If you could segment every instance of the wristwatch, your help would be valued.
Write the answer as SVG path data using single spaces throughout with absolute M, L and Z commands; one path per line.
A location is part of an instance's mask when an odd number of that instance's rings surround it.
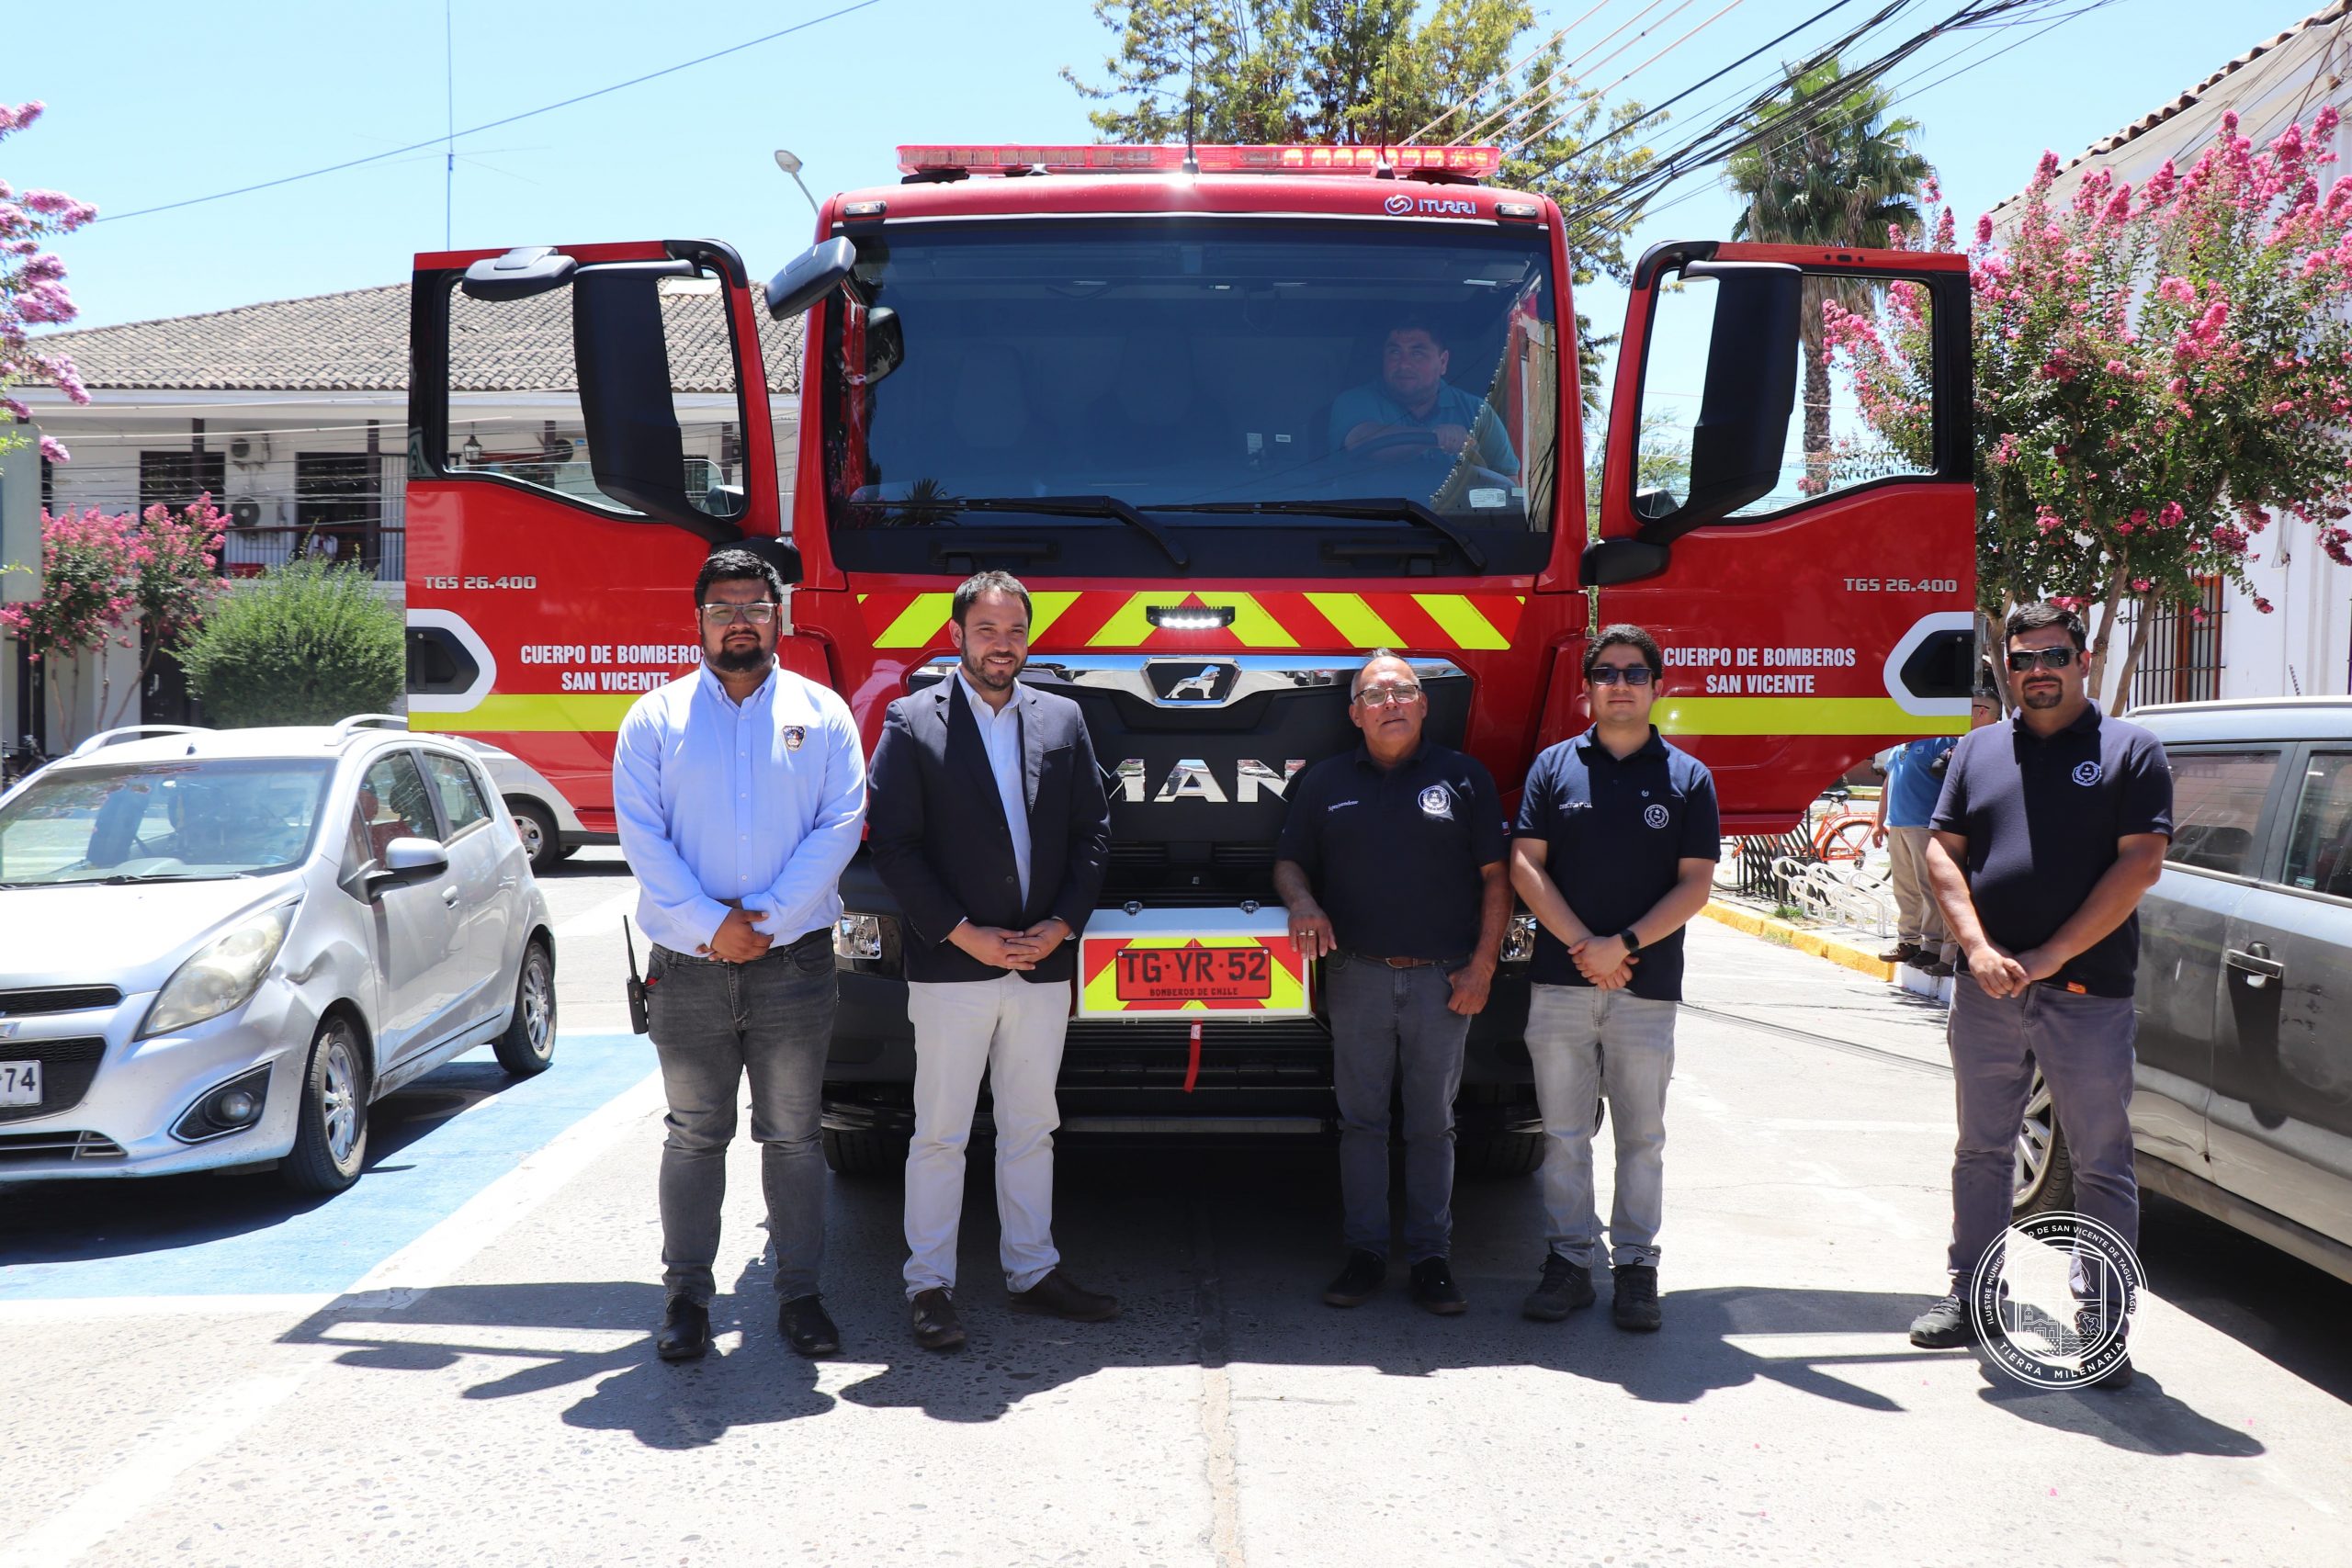
M 1641 950 L 1642 944 L 1634 927 L 1629 926 L 1618 934 L 1618 938 L 1623 945 L 1628 957 L 1634 955 Z

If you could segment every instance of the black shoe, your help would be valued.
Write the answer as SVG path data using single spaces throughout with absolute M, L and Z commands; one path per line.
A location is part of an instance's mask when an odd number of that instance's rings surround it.
M 918 1292 L 910 1301 L 914 1336 L 920 1347 L 933 1350 L 948 1350 L 959 1348 L 966 1343 L 966 1334 L 960 1324 L 949 1290 L 941 1286 Z
M 1953 964 L 1939 958 L 1918 965 L 1921 973 L 1928 977 L 1940 979 L 1952 976 L 1956 972 Z
M 666 1361 L 695 1360 L 704 1357 L 711 1344 L 708 1308 L 683 1295 L 670 1298 L 656 1340 L 657 1356 Z
M 1657 1269 L 1654 1266 L 1628 1265 L 1612 1268 L 1613 1287 L 1612 1319 L 1619 1329 L 1639 1332 L 1656 1331 L 1663 1325 L 1657 1292 Z
M 1597 1298 L 1589 1268 L 1575 1263 L 1556 1253 L 1546 1253 L 1538 1285 L 1522 1302 L 1522 1315 L 1531 1320 L 1549 1322 L 1564 1321 L 1573 1311 L 1592 1304 Z
M 1008 1303 L 1014 1311 L 1058 1317 L 1069 1321 L 1090 1322 L 1106 1321 L 1117 1315 L 1120 1306 L 1115 1297 L 1085 1290 L 1057 1267 L 1026 1291 L 1009 1293 Z
M 1922 955 L 1922 950 L 1912 944 L 1905 942 L 1885 951 L 1877 955 L 1881 962 L 1897 965 L 1916 964 Z
M 1442 1315 L 1457 1315 L 1466 1310 L 1467 1301 L 1451 1274 L 1448 1259 L 1442 1257 L 1426 1258 L 1413 1264 L 1411 1269 L 1411 1289 L 1414 1301 L 1427 1311 Z
M 839 1330 L 825 1310 L 819 1295 L 813 1293 L 781 1302 L 778 1312 L 778 1328 L 795 1351 L 805 1357 L 815 1358 L 836 1354 L 840 1348 Z
M 1970 1305 L 1954 1293 L 1942 1297 L 1911 1323 L 1908 1341 L 1915 1347 L 1926 1348 L 1955 1348 L 1974 1343 L 1982 1337 Z
M 1323 1298 L 1327 1304 L 1339 1307 L 1355 1307 L 1368 1302 L 1380 1289 L 1385 1276 L 1385 1260 L 1379 1254 L 1364 1249 L 1356 1249 L 1351 1253 L 1341 1271 L 1326 1289 Z

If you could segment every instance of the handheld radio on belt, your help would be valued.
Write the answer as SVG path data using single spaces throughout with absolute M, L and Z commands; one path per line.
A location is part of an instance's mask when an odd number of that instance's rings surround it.
M 639 1034 L 650 1034 L 650 985 L 639 976 L 628 920 L 625 915 L 623 921 L 625 947 L 627 951 L 629 974 L 627 985 L 627 999 L 633 1032 Z

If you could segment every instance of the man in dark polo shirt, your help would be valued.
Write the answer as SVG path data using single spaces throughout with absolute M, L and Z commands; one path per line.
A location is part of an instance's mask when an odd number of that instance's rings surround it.
M 1712 776 L 1698 760 L 1664 741 L 1649 720 L 1664 668 L 1658 645 L 1639 626 L 1605 626 L 1588 645 L 1583 666 L 1592 728 L 1540 753 L 1527 779 L 1512 846 L 1512 881 L 1538 923 L 1527 1038 L 1549 1147 L 1542 1171 L 1549 1244 L 1537 1285 L 1521 1304 L 1524 1316 L 1555 1322 L 1596 1299 L 1589 1271 L 1600 1252 L 1590 1154 L 1597 1102 L 1606 1094 L 1617 1162 L 1610 1237 L 1613 1283 L 1612 1319 L 1621 1329 L 1650 1332 L 1662 1325 L 1656 1277 L 1662 1212 L 1663 1120 L 1683 969 L 1683 928 L 1706 904 L 1719 852 L 1719 811 Z
M 1928 1348 L 1962 1346 L 1984 1333 L 1970 1303 L 1971 1282 L 1987 1249 L 2004 1234 L 2012 1208 L 2015 1144 L 2036 1063 L 2050 1089 L 2072 1162 L 2078 1210 L 2137 1246 L 2138 1201 L 2129 1106 L 2132 1095 L 2137 902 L 2159 878 L 2171 830 L 2171 779 L 2162 745 L 2149 730 L 2102 715 L 2087 697 L 2091 673 L 2083 623 L 2073 611 L 2041 603 L 2012 611 L 2005 627 L 2007 660 L 2019 707 L 2013 723 L 1975 728 L 1954 749 L 1931 826 L 1928 876 L 1966 966 L 1956 985 L 1949 1029 L 1960 1125 L 1953 1168 L 1954 1228 L 1949 1261 L 1952 1290 L 1913 1323 L 1910 1342 Z M 2127 1356 L 2097 1381 L 2112 1386 L 2131 1381 Z M 2085 1313 L 2113 1313 L 2119 1303 L 2086 1300 Z
M 1324 1295 L 1332 1306 L 1358 1306 L 1376 1292 L 1385 1276 L 1390 1240 L 1388 1153 L 1392 1085 L 1401 1100 L 1406 1156 L 1404 1239 L 1415 1301 L 1434 1314 L 1461 1314 L 1467 1303 L 1450 1273 L 1451 1195 L 1454 1165 L 1453 1113 L 1470 1019 L 1486 1005 L 1511 907 L 1501 803 L 1489 772 L 1471 756 L 1423 741 L 1428 704 L 1412 666 L 1383 649 L 1371 657 L 1351 683 L 1350 715 L 1364 739 L 1356 751 L 1323 760 L 1303 774 L 1292 792 L 1273 877 L 1301 953 L 1323 960 L 1321 982 L 1332 1021 L 1347 1261 Z

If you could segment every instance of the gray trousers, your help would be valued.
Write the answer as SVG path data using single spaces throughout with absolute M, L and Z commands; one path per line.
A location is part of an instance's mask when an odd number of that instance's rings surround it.
M 836 1008 L 837 987 L 829 931 L 820 931 L 742 965 L 655 948 L 649 964 L 650 1027 L 669 1106 L 659 1183 L 666 1292 L 707 1304 L 713 1297 L 729 1147 L 736 1131 L 739 1084 L 749 1073 L 752 1138 L 762 1145 L 762 1170 L 778 1295 L 786 1300 L 817 1292 L 823 1247 L 826 1177 L 820 1138 L 820 1089 Z
M 1886 829 L 1892 888 L 1897 909 L 1897 941 L 1926 952 L 1929 956 L 1952 960 L 1957 950 L 1951 941 L 1928 879 L 1926 856 L 1931 830 L 1924 827 L 1891 827 Z
M 2004 1235 L 2013 1209 L 2017 1139 L 2037 1062 L 2051 1090 L 2073 1165 L 2075 1211 L 2113 1229 L 2130 1246 L 2137 1247 L 2139 1207 L 2129 1110 L 2133 1089 L 2135 1018 L 2132 998 L 2078 995 L 2044 982 L 2029 986 L 2021 996 L 1996 999 L 1964 974 L 1956 982 L 1948 1035 L 1954 1073 L 1959 1130 L 1953 1169 L 1954 1227 L 1948 1268 L 1963 1295 L 1986 1249 Z
M 1526 1038 L 1548 1145 L 1541 1172 L 1549 1250 L 1588 1269 L 1600 1260 L 1600 1228 L 1596 1207 L 1592 1149 L 1597 1108 L 1605 1096 L 1612 1132 L 1615 1178 L 1609 1235 L 1611 1264 L 1657 1267 L 1663 1213 L 1664 1110 L 1674 1063 L 1677 1002 L 1641 998 L 1626 988 L 1606 991 L 1589 986 L 1532 985 Z
M 1392 1091 L 1401 1100 L 1406 1152 L 1404 1238 L 1408 1262 L 1449 1255 L 1454 1160 L 1453 1105 L 1462 1075 L 1469 1017 L 1450 1011 L 1451 973 L 1462 965 L 1434 964 L 1401 969 L 1343 953 L 1324 960 L 1323 977 L 1334 1036 L 1334 1084 L 1340 1115 L 1344 1246 L 1387 1257 L 1390 1251 L 1389 1140 Z

